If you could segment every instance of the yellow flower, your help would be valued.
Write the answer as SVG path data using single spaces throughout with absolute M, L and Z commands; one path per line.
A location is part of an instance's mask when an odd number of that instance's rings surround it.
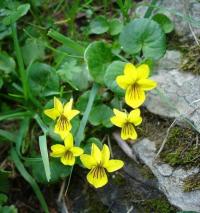
M 98 188 L 104 186 L 108 181 L 107 175 L 105 170 L 107 170 L 107 172 L 113 172 L 122 168 L 124 164 L 123 161 L 119 160 L 110 160 L 110 152 L 108 146 L 104 144 L 102 151 L 94 144 L 92 144 L 91 155 L 85 154 L 81 155 L 80 158 L 81 161 L 86 168 L 90 169 L 90 171 L 87 175 L 87 179 L 90 184 L 91 184 L 96 188 Z
M 142 118 L 140 115 L 140 110 L 138 109 L 132 110 L 129 114 L 125 112 L 122 112 L 116 109 L 113 110 L 115 116 L 111 117 L 111 119 L 110 119 L 113 124 L 121 128 L 122 128 L 121 133 L 121 138 L 124 140 L 130 139 L 134 140 L 137 139 L 137 133 L 135 130 L 134 126 L 138 126 L 142 122 Z
M 59 134 L 61 137 L 63 139 L 66 132 L 70 131 L 72 127 L 70 121 L 70 120 L 78 114 L 81 113 L 77 110 L 72 110 L 73 100 L 74 99 L 72 99 L 63 106 L 63 105 L 60 101 L 60 100 L 55 97 L 54 98 L 54 106 L 53 108 L 44 110 L 44 113 L 49 117 L 54 120 L 56 120 L 56 124 L 54 129 L 55 133 Z
M 116 78 L 117 85 L 118 84 L 122 89 L 126 90 L 125 96 L 125 100 L 126 104 L 127 104 L 133 108 L 136 108 L 143 104 L 145 100 L 145 91 L 151 90 L 157 86 L 157 84 L 155 81 L 148 79 L 149 73 L 149 69 L 148 65 L 144 64 L 141 65 L 137 67 L 130 63 L 126 63 L 124 70 L 124 75 L 121 75 Z
M 75 157 L 79 156 L 83 154 L 83 149 L 82 149 L 79 147 L 75 147 L 73 143 L 73 137 L 71 133 L 70 132 L 66 132 L 68 133 L 65 133 L 64 145 L 59 144 L 53 145 L 51 147 L 51 151 L 52 151 L 50 155 L 53 157 L 61 158 L 61 162 L 65 165 L 69 165 L 70 166 L 74 165 L 75 161 Z

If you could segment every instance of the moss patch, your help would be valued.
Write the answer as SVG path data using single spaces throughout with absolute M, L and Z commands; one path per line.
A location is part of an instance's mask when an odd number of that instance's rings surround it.
M 193 73 L 196 74 L 200 75 L 200 47 L 197 45 L 190 46 L 188 45 L 184 48 L 186 48 L 187 52 L 184 53 L 182 63 L 181 70 L 185 71 L 189 72 L 188 71 Z
M 145 213 L 153 213 L 151 212 L 158 213 L 174 213 L 176 212 L 175 208 L 168 203 L 168 201 L 163 198 L 158 198 L 160 199 L 153 199 L 147 200 L 143 203 L 142 204 L 143 208 L 145 208 Z
M 200 173 L 192 175 L 191 175 L 184 179 L 184 190 L 185 192 L 197 190 L 200 190 Z
M 192 166 L 200 166 L 200 146 L 197 142 L 200 135 L 192 130 L 188 128 L 182 128 L 178 126 L 174 126 L 176 127 L 172 128 L 169 134 L 167 141 L 163 150 L 160 155 L 160 157 L 164 162 L 168 163 L 172 166 L 177 166 L 181 165 L 187 167 L 185 168 L 189 168 Z

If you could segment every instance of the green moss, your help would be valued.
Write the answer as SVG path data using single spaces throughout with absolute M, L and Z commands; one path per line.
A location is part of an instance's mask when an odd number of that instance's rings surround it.
M 181 70 L 185 71 L 189 72 L 188 71 L 193 73 L 196 74 L 200 75 L 200 49 L 198 45 L 188 46 L 190 45 L 186 46 L 187 52 L 184 53 L 182 63 Z
M 174 213 L 176 212 L 175 208 L 170 205 L 168 201 L 163 198 L 158 198 L 160 199 L 154 199 L 146 200 L 142 205 L 145 209 L 145 213 L 153 213 L 151 212 L 158 213 Z
M 190 175 L 190 176 L 184 179 L 184 191 L 188 192 L 189 191 L 199 190 L 200 188 L 200 173 L 198 174 Z
M 173 166 L 177 166 L 181 165 L 186 167 L 199 166 L 200 164 L 200 146 L 197 145 L 197 137 L 199 137 L 199 134 L 188 128 L 182 128 L 178 126 L 174 127 L 170 131 L 167 141 L 163 150 L 160 155 L 160 157 L 163 161 L 168 163 Z
M 155 178 L 155 177 L 151 171 L 148 167 L 149 166 L 144 165 L 140 167 L 140 171 L 143 176 L 148 179 L 152 179 Z

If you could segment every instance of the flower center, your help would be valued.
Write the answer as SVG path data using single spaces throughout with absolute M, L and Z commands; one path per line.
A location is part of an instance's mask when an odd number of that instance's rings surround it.
M 122 131 L 123 131 L 125 135 L 132 135 L 133 130 L 134 132 L 134 127 L 132 123 L 126 122 L 128 123 L 125 123 L 122 129 Z
M 61 115 L 58 119 L 58 129 L 61 131 L 63 131 L 67 129 L 70 124 L 67 118 L 63 115 Z
M 131 85 L 131 95 L 130 93 L 131 98 L 138 99 L 140 98 L 139 87 L 137 84 L 138 83 L 133 83 L 135 84 Z
M 98 165 L 100 166 L 96 166 L 96 167 L 92 169 L 93 178 L 100 179 L 103 177 L 104 177 L 105 173 L 105 170 L 102 166 Z
M 65 159 L 70 160 L 73 158 L 73 153 L 71 151 L 67 150 L 64 155 Z

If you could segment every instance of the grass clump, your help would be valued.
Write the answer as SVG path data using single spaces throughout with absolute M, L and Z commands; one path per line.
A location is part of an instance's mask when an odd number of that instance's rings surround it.
M 191 175 L 184 179 L 184 185 L 183 185 L 185 193 L 186 192 L 198 190 L 200 189 L 200 173 L 196 174 Z
M 180 166 L 178 165 L 184 166 L 188 168 L 194 166 L 199 166 L 200 164 L 200 147 L 198 143 L 199 134 L 188 128 L 183 128 L 178 126 L 174 126 L 176 127 L 172 128 L 169 135 L 165 146 L 162 152 L 161 151 L 160 157 L 163 161 L 171 165 L 172 166 Z

